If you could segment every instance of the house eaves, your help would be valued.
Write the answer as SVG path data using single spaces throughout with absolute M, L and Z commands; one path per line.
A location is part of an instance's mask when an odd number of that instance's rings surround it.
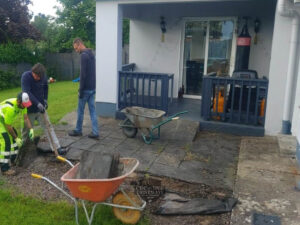
M 256 0 L 97 0 L 95 1 L 102 2 L 117 2 L 121 4 L 143 4 L 148 3 L 146 4 L 153 3 L 185 3 L 192 2 L 249 2 L 258 1 Z

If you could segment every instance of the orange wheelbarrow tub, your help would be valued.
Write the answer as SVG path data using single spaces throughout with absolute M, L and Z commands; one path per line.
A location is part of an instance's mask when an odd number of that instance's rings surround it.
M 114 178 L 106 179 L 76 179 L 74 178 L 77 173 L 78 168 L 80 163 L 77 164 L 60 178 L 65 183 L 72 194 L 76 198 L 87 200 L 94 202 L 100 202 L 104 201 L 111 196 L 125 179 L 128 176 L 137 168 L 139 164 L 138 160 L 131 158 L 121 158 L 120 161 L 124 166 L 125 174 Z
M 75 177 L 80 163 L 76 164 L 75 166 L 68 160 L 58 155 L 58 159 L 69 164 L 72 168 L 61 177 L 61 181 L 66 184 L 71 194 L 68 193 L 53 182 L 47 178 L 37 174 L 32 174 L 32 177 L 45 180 L 46 181 L 59 190 L 73 201 L 75 206 L 75 215 L 76 223 L 79 224 L 78 219 L 78 200 L 82 201 L 81 202 L 89 225 L 91 225 L 93 220 L 95 210 L 98 204 L 112 206 L 115 216 L 123 222 L 127 224 L 133 224 L 137 223 L 141 215 L 141 211 L 145 208 L 146 202 L 133 193 L 126 193 L 120 186 L 129 175 L 132 174 L 139 164 L 138 160 L 134 158 L 120 158 L 120 162 L 124 165 L 123 173 L 118 177 L 106 179 L 76 179 Z M 94 202 L 91 213 L 89 216 L 84 200 Z M 106 201 L 115 193 L 116 193 L 110 202 Z M 117 193 L 115 192 L 119 189 L 121 190 Z

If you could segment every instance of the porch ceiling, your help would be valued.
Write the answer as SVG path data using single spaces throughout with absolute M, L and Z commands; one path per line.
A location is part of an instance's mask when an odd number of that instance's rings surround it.
M 136 0 L 129 3 L 126 1 L 121 1 L 123 8 L 123 15 L 125 18 L 136 19 L 147 16 L 161 16 L 161 15 L 178 17 L 213 16 L 259 16 L 264 14 L 267 10 L 271 10 L 275 13 L 276 4 L 276 0 L 210 0 L 184 1 L 186 2 L 173 0 L 175 1 L 169 2 L 159 2 L 153 1 L 149 2 L 145 1 L 140 1 L 138 4 Z

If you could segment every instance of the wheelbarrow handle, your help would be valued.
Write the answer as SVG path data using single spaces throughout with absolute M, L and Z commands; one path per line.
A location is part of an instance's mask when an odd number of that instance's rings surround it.
M 33 173 L 30 175 L 34 178 L 38 179 L 42 179 L 43 177 L 44 176 L 37 174 Z
M 56 157 L 56 158 L 61 161 L 63 162 L 67 162 L 73 169 L 74 166 L 70 161 L 63 157 L 59 156 Z
M 174 114 L 167 118 L 174 118 L 182 114 L 188 113 L 188 111 L 181 111 L 183 112 L 179 112 L 175 114 Z
M 145 143 L 147 144 L 151 144 L 154 137 L 153 136 L 153 131 L 156 129 L 158 129 L 158 136 L 155 138 L 159 138 L 160 134 L 160 127 L 165 124 L 173 120 L 175 120 L 179 119 L 179 115 L 184 114 L 189 112 L 187 111 L 181 111 L 183 112 L 179 112 L 168 117 L 164 120 L 152 127 L 149 132 L 149 137 L 148 137 L 142 133 L 142 137 L 143 137 Z
M 158 124 L 153 127 L 152 130 L 156 129 L 157 128 L 158 128 L 166 123 L 167 123 L 173 120 L 174 117 L 174 120 L 178 119 L 177 117 L 182 114 L 188 113 L 188 111 L 181 111 L 183 112 L 179 112 L 168 117 L 164 120 Z
M 35 173 L 33 173 L 30 175 L 34 178 L 38 179 L 42 179 L 49 183 L 50 184 L 54 187 L 56 188 L 68 197 L 75 202 L 76 202 L 76 199 L 70 195 L 56 184 L 46 177 L 43 176 Z

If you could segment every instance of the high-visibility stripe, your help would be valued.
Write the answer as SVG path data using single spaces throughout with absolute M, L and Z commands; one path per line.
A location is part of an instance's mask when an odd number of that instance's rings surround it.
M 12 145 L 11 143 L 11 148 L 17 147 L 17 143 L 13 143 Z
M 14 106 L 13 103 L 12 103 L 8 101 L 6 101 L 5 104 L 7 104 L 13 107 Z
M 9 151 L 11 152 L 6 151 L 4 152 L 0 152 L 0 155 L 7 156 L 18 154 L 18 150 L 14 150 L 16 151 Z
M 11 155 L 15 155 L 18 154 L 19 151 L 17 150 L 13 151 L 11 151 Z
M 0 163 L 9 163 L 9 159 L 0 159 Z

